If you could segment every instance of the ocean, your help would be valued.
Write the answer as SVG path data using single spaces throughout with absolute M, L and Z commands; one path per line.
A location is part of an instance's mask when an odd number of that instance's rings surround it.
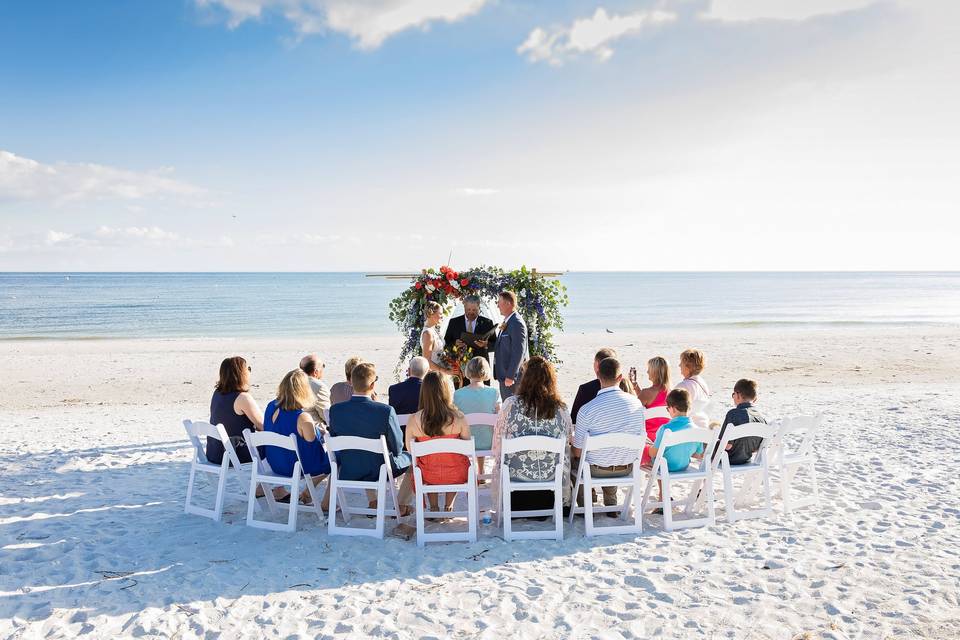
M 388 302 L 407 286 L 407 282 L 365 277 L 364 273 L 0 273 L 0 339 L 87 339 L 133 337 L 283 337 L 337 335 L 395 336 L 396 330 L 387 317 Z M 783 326 L 960 324 L 960 272 L 838 272 L 834 273 L 732 272 L 572 272 L 559 277 L 568 290 L 570 302 L 564 313 L 566 332 L 594 332 L 683 327 L 764 327 Z M 491 300 L 488 315 L 497 316 Z

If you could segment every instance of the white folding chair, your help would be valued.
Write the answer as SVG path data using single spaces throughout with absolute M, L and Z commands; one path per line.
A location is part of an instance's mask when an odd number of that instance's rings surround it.
M 471 413 L 464 416 L 472 430 L 475 426 L 490 427 L 491 429 L 496 426 L 497 414 L 485 413 Z M 485 473 L 485 469 L 478 467 L 478 479 L 488 481 L 488 488 L 493 479 L 493 473 Z M 482 449 L 476 449 L 476 457 L 492 458 L 493 454 L 492 449 L 480 450 Z
M 502 442 L 500 463 L 501 467 L 500 490 L 502 507 L 499 511 L 498 518 L 502 523 L 504 531 L 504 538 L 508 541 L 519 539 L 554 539 L 562 542 L 563 536 L 562 499 L 563 461 L 566 443 L 563 438 L 551 438 L 544 436 L 522 436 L 514 438 L 505 438 Z M 539 482 L 511 481 L 506 456 L 527 451 L 540 451 L 556 454 L 558 459 L 553 480 Z M 512 492 L 547 490 L 554 492 L 554 508 L 550 510 L 536 510 L 522 511 L 514 517 L 511 507 Z M 540 516 L 552 516 L 555 529 L 514 531 L 512 527 L 512 518 L 517 517 L 538 517 Z
M 778 425 L 753 422 L 740 425 L 728 424 L 719 443 L 716 456 L 712 460 L 713 472 L 722 472 L 727 521 L 732 522 L 743 519 L 773 516 L 773 511 L 769 463 L 770 451 L 778 432 Z M 730 464 L 729 457 L 726 447 L 730 442 L 745 437 L 759 437 L 763 439 L 759 448 L 750 463 L 735 466 Z M 763 491 L 763 506 L 758 509 L 737 510 L 736 505 L 738 501 L 743 502 L 753 497 L 757 486 L 755 481 L 761 482 Z M 743 476 L 743 483 L 739 493 L 735 493 L 733 482 L 734 476 Z
M 713 466 L 710 460 L 710 454 L 717 442 L 716 433 L 709 429 L 695 428 L 689 428 L 678 431 L 668 431 L 664 433 L 652 467 L 643 469 L 650 475 L 643 497 L 642 508 L 644 512 L 652 506 L 663 508 L 664 527 L 667 532 L 675 529 L 715 524 L 715 512 L 713 482 Z M 691 463 L 684 471 L 670 472 L 664 454 L 668 447 L 688 443 L 703 443 L 704 457 L 698 464 Z M 685 518 L 679 521 L 673 517 L 671 496 L 673 483 L 680 481 L 695 481 L 686 502 Z M 697 503 L 701 486 L 705 488 L 707 516 L 699 518 L 692 517 L 692 513 Z M 650 498 L 658 480 L 662 483 L 662 501 L 655 501 Z
M 466 541 L 474 543 L 477 539 L 477 525 L 479 518 L 477 482 L 477 465 L 473 440 L 434 439 L 423 442 L 413 442 L 411 452 L 416 491 L 417 545 L 422 547 L 428 542 Z M 440 453 L 451 453 L 463 455 L 470 461 L 466 484 L 430 485 L 424 483 L 421 470 L 417 465 L 417 458 Z M 451 493 L 467 493 L 467 509 L 458 511 L 431 511 L 426 503 L 427 494 L 442 494 Z M 467 532 L 449 531 L 430 533 L 425 533 L 425 518 L 450 518 L 453 517 L 467 517 Z
M 401 428 L 406 427 L 412 414 L 397 414 L 398 423 Z
M 642 515 L 641 502 L 642 488 L 640 463 L 646 443 L 645 436 L 621 433 L 615 433 L 595 436 L 587 436 L 581 451 L 580 463 L 573 491 L 568 523 L 572 524 L 576 514 L 583 513 L 585 517 L 585 532 L 588 537 L 603 534 L 636 534 L 642 532 Z M 611 448 L 630 449 L 632 470 L 629 474 L 617 477 L 607 477 L 593 478 L 587 458 L 587 453 Z M 623 505 L 595 507 L 591 498 L 594 488 L 610 487 L 624 487 L 628 489 Z M 620 519 L 623 524 L 594 527 L 594 513 L 609 513 L 620 511 Z M 585 507 L 576 506 L 576 500 L 582 483 Z M 625 524 L 632 501 L 634 509 L 634 524 Z
M 662 404 L 662 406 L 646 408 L 644 410 L 644 417 L 646 420 L 658 418 L 663 418 L 669 420 L 670 416 L 666 406 Z
M 192 445 L 194 454 L 190 464 L 190 471 L 184 509 L 186 513 L 207 517 L 218 522 L 222 516 L 224 502 L 227 495 L 243 500 L 247 500 L 246 481 L 242 475 L 250 469 L 250 464 L 241 464 L 234 448 L 223 426 L 219 424 L 215 426 L 205 421 L 183 420 L 183 424 Z M 197 472 L 218 476 L 214 509 L 206 509 L 193 504 L 192 500 Z M 205 444 L 200 438 L 212 437 L 220 441 L 225 449 L 221 464 L 213 464 L 206 459 Z M 237 494 L 227 493 L 227 479 L 234 476 L 238 482 L 239 490 Z
M 243 434 L 254 463 L 251 470 L 250 490 L 248 494 L 247 525 L 256 528 L 291 532 L 296 530 L 297 517 L 298 511 L 313 511 L 317 516 L 322 526 L 324 522 L 324 515 L 321 507 L 319 494 L 311 475 L 304 473 L 297 445 L 296 435 L 282 436 L 276 433 L 259 431 L 253 432 L 246 428 Z M 257 504 L 256 488 L 259 484 L 263 486 L 264 496 L 272 513 L 276 513 L 278 506 L 272 492 L 273 487 L 284 486 L 290 491 L 287 522 L 283 523 L 254 519 L 254 511 Z M 290 477 L 278 475 L 262 460 L 257 449 L 261 446 L 273 446 L 293 451 L 297 457 Z M 301 483 L 305 484 L 311 499 L 312 505 L 300 505 Z
M 338 436 L 326 438 L 325 445 L 331 464 L 328 533 L 334 535 L 384 537 L 386 515 L 394 516 L 399 523 L 399 507 L 391 464 L 385 436 L 376 439 L 353 436 Z M 377 481 L 349 481 L 339 479 L 339 468 L 335 454 L 344 451 L 364 451 L 381 455 L 383 460 Z M 346 497 L 346 490 L 375 490 L 377 494 L 377 508 L 349 506 Z M 375 515 L 376 519 L 374 528 L 365 528 L 348 525 L 353 514 L 364 515 Z M 336 515 L 338 504 L 344 520 L 344 526 L 338 525 Z M 389 489 L 394 508 L 386 509 L 386 494 Z
M 323 417 L 325 425 L 329 428 L 330 422 L 330 410 L 331 409 L 327 408 L 323 410 Z
M 783 419 L 776 437 L 777 460 L 776 464 L 780 472 L 781 495 L 785 512 L 819 503 L 819 494 L 816 469 L 816 460 L 813 450 L 813 445 L 819 428 L 823 419 L 823 415 L 799 415 Z M 805 496 L 798 499 L 792 495 L 792 486 L 797 474 L 804 469 L 808 470 L 810 491 Z

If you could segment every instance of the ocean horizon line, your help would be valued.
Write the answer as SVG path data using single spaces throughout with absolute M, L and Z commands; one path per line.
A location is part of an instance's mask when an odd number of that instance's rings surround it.
M 678 269 L 664 270 L 574 269 L 561 270 L 537 269 L 546 273 L 573 274 L 733 274 L 741 273 L 750 274 L 909 274 L 932 275 L 938 274 L 953 275 L 960 274 L 960 270 L 894 269 L 749 269 L 727 270 Z M 376 276 L 381 273 L 420 273 L 422 269 L 381 269 L 342 270 L 314 270 L 310 271 L 296 270 L 235 270 L 214 270 L 200 271 L 192 270 L 136 271 L 114 270 L 74 270 L 70 271 L 56 270 L 34 271 L 0 271 L 0 275 L 177 275 L 246 274 L 264 275 L 289 274 L 295 275 L 326 274 L 348 275 L 353 274 Z

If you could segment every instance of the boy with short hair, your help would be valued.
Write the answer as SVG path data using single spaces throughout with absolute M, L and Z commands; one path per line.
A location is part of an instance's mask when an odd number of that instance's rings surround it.
M 737 426 L 748 423 L 767 423 L 766 419 L 753 404 L 757 397 L 757 382 L 747 379 L 740 379 L 735 384 L 732 395 L 735 408 L 728 411 L 722 423 L 718 441 L 722 440 L 726 427 L 731 424 Z M 727 445 L 726 449 L 731 466 L 749 464 L 754 454 L 758 451 L 762 443 L 762 437 L 745 437 L 730 441 Z
M 653 461 L 656 457 L 665 433 L 669 431 L 680 431 L 691 428 L 691 421 L 688 415 L 691 403 L 689 391 L 683 389 L 674 389 L 667 395 L 666 404 L 671 420 L 663 425 L 658 429 L 655 442 L 647 447 L 647 453 Z M 682 471 L 688 468 L 692 455 L 703 453 L 703 443 L 685 443 L 669 446 L 663 453 L 670 472 Z

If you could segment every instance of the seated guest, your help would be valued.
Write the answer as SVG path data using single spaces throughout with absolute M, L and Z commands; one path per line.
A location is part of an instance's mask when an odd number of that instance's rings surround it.
M 471 436 L 470 427 L 463 415 L 453 403 L 452 382 L 449 378 L 437 372 L 429 372 L 423 380 L 420 397 L 420 410 L 411 415 L 406 435 L 406 447 L 409 452 L 414 442 L 423 442 L 435 439 L 458 439 L 469 440 Z M 463 484 L 467 482 L 470 460 L 466 456 L 452 453 L 437 453 L 418 458 L 417 465 L 421 472 L 423 481 L 426 485 Z M 447 492 L 444 511 L 452 511 L 456 492 Z M 438 511 L 438 493 L 427 494 L 431 510 Z
M 314 422 L 325 427 L 326 423 L 324 416 L 324 411 L 330 408 L 330 390 L 322 379 L 325 367 L 323 361 L 315 354 L 310 354 L 301 359 L 299 366 L 308 376 L 311 389 L 316 397 L 316 403 L 308 410 Z
M 406 380 L 390 386 L 388 390 L 388 404 L 393 407 L 397 414 L 414 414 L 419 408 L 421 383 L 424 377 L 429 370 L 429 362 L 422 356 L 413 357 L 408 366 Z
M 497 414 L 502 406 L 498 388 L 487 384 L 491 377 L 492 372 L 487 358 L 479 356 L 470 359 L 465 368 L 465 376 L 469 381 L 469 385 L 456 390 L 453 395 L 453 402 L 463 414 L 480 413 Z M 475 446 L 478 451 L 490 450 L 492 446 L 493 434 L 493 427 L 486 425 L 476 425 L 471 428 Z M 485 458 L 477 456 L 478 468 L 483 472 Z
M 410 454 L 403 450 L 403 439 L 395 410 L 389 405 L 373 401 L 374 387 L 377 377 L 373 364 L 361 362 L 352 367 L 350 376 L 353 394 L 349 400 L 331 405 L 329 432 L 330 436 L 355 436 L 377 440 L 385 435 L 394 477 L 407 473 L 411 463 Z M 377 482 L 384 459 L 381 453 L 349 450 L 337 453 L 340 480 Z M 405 497 L 409 499 L 409 482 L 406 478 L 400 492 L 401 505 L 406 504 Z M 370 498 L 371 508 L 376 507 L 375 498 Z
M 314 476 L 313 480 L 317 484 L 330 473 L 329 459 L 322 445 L 322 438 L 308 410 L 314 406 L 316 399 L 311 389 L 308 376 L 303 370 L 298 368 L 286 374 L 279 385 L 276 399 L 267 404 L 264 416 L 264 430 L 284 436 L 296 434 L 297 446 L 303 473 Z M 292 475 L 298 456 L 296 452 L 273 446 L 266 446 L 266 459 L 275 474 L 288 477 Z M 309 492 L 305 489 L 300 497 L 303 502 L 309 502 Z
M 728 411 L 722 423 L 718 440 L 723 438 L 724 432 L 728 425 L 738 426 L 749 423 L 767 423 L 766 419 L 754 405 L 757 397 L 757 382 L 747 379 L 741 379 L 736 382 L 733 390 L 732 397 L 735 408 Z M 731 440 L 726 447 L 729 459 L 730 465 L 742 465 L 751 462 L 753 456 L 759 449 L 763 439 L 759 437 L 752 436 Z
M 652 385 L 641 390 L 636 381 L 635 370 L 631 368 L 631 382 L 635 389 L 637 397 L 645 407 L 650 409 L 666 406 L 666 399 L 670 385 L 669 367 L 665 358 L 661 357 L 654 357 L 647 362 L 647 376 Z M 660 427 L 670 420 L 666 417 L 647 417 L 645 426 L 647 437 L 650 441 L 655 440 Z M 644 454 L 643 464 L 651 464 L 648 455 Z
M 575 427 L 571 467 L 572 479 L 575 483 L 579 464 L 583 463 L 581 452 L 587 437 L 613 433 L 621 433 L 645 436 L 644 407 L 628 385 L 622 387 L 623 379 L 619 361 L 611 357 L 602 360 L 597 368 L 601 388 L 596 397 L 581 408 Z M 588 452 L 585 462 L 590 465 L 591 475 L 596 478 L 625 476 L 632 472 L 632 465 L 637 452 L 619 448 Z M 602 487 L 605 506 L 617 506 L 617 487 Z M 583 505 L 582 486 L 577 496 L 578 507 Z M 616 517 L 617 513 L 609 512 L 610 517 Z
M 705 367 L 705 357 L 701 351 L 694 349 L 687 349 L 680 354 L 680 370 L 683 380 L 677 384 L 676 389 L 685 389 L 690 395 L 690 408 L 696 412 L 691 417 L 696 426 L 706 427 L 708 421 L 705 413 L 700 413 L 710 398 L 710 389 L 701 374 Z
M 494 432 L 493 448 L 496 467 L 494 475 L 494 504 L 499 506 L 500 451 L 503 439 L 531 435 L 538 435 L 566 440 L 571 434 L 573 426 L 565 405 L 559 394 L 555 369 L 550 362 L 538 355 L 528 360 L 519 381 L 519 388 L 514 396 L 507 398 L 503 403 Z M 530 451 L 520 454 L 506 456 L 506 460 L 512 480 L 532 482 L 546 482 L 554 479 L 554 468 L 557 463 L 556 454 L 545 452 Z M 519 511 L 550 509 L 555 504 L 552 490 L 515 492 L 512 497 L 512 510 Z M 563 505 L 570 505 L 569 459 L 563 455 L 562 475 Z
M 654 443 L 647 446 L 647 453 L 651 461 L 655 460 L 665 433 L 669 431 L 680 431 L 691 428 L 692 424 L 687 414 L 690 408 L 690 394 L 684 389 L 674 389 L 667 396 L 667 410 L 672 418 L 659 429 Z M 667 447 L 664 451 L 663 457 L 666 461 L 670 472 L 687 470 L 694 455 L 703 453 L 703 443 L 686 443 Z M 660 490 L 660 501 L 663 497 L 661 485 Z M 662 513 L 662 509 L 658 509 L 653 513 Z
M 571 411 L 571 419 L 575 424 L 581 407 L 595 398 L 601 386 L 599 379 L 595 379 L 580 385 L 574 400 Z M 601 348 L 595 355 L 593 366 L 595 376 L 598 376 L 598 368 L 601 361 L 607 358 L 616 358 L 618 354 L 611 348 Z
M 353 395 L 354 391 L 350 381 L 353 368 L 358 364 L 362 363 L 363 359 L 354 355 L 345 362 L 345 369 L 346 381 L 342 381 L 334 384 L 330 389 L 330 406 L 343 402 L 349 401 Z M 371 396 L 373 400 L 377 400 L 377 395 L 375 390 Z
M 705 357 L 701 351 L 694 349 L 687 349 L 681 353 L 679 367 L 683 380 L 677 384 L 676 389 L 686 389 L 692 402 L 704 400 L 709 400 L 710 390 L 701 374 L 705 367 Z
M 222 424 L 226 431 L 241 463 L 247 463 L 251 461 L 250 453 L 242 434 L 244 429 L 263 430 L 262 414 L 256 401 L 249 392 L 249 376 L 251 369 L 243 357 L 236 356 L 224 359 L 220 365 L 219 376 L 211 401 L 210 410 L 210 423 L 214 425 Z M 206 445 L 206 456 L 209 462 L 221 465 L 225 451 L 223 444 L 219 439 L 208 437 Z

